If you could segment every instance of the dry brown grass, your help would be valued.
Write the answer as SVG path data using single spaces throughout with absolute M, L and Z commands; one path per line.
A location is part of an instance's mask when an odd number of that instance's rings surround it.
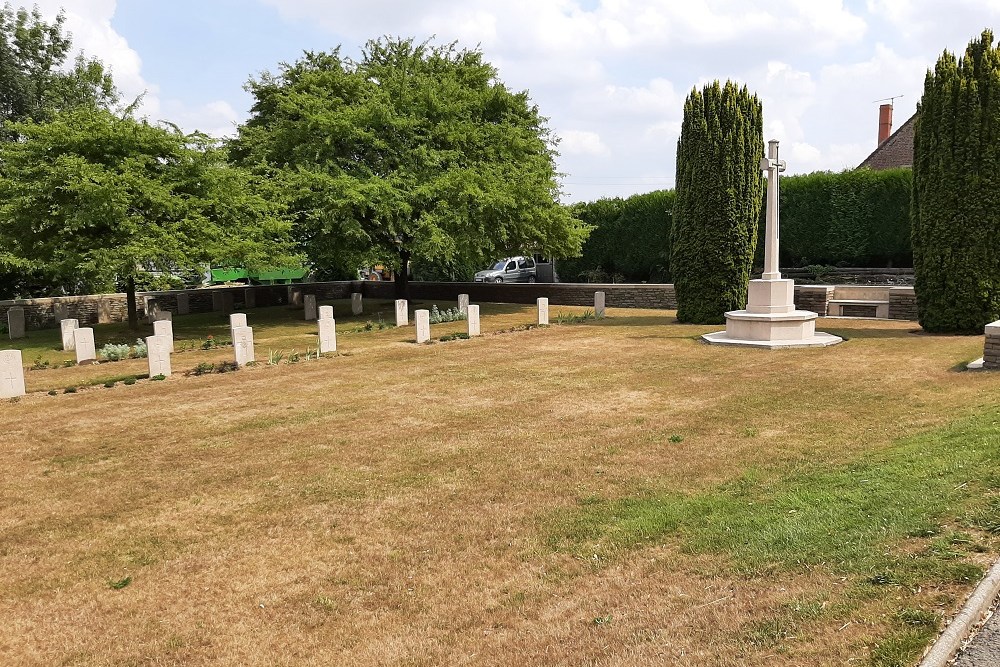
M 910 335 L 913 323 L 826 321 L 823 328 L 852 338 L 834 349 L 775 352 L 703 346 L 695 337 L 712 328 L 677 325 L 670 312 L 615 311 L 607 321 L 524 331 L 419 347 L 406 342 L 413 329 L 340 337 L 343 356 L 310 362 L 52 396 L 39 393 L 0 407 L 0 465 L 5 479 L 0 495 L 0 664 L 129 665 L 820 665 L 867 659 L 868 649 L 888 632 L 883 600 L 862 600 L 850 611 L 849 626 L 837 615 L 817 620 L 778 648 L 747 641 L 748 629 L 802 599 L 844 602 L 846 583 L 818 569 L 749 578 L 736 574 L 723 557 L 687 555 L 668 539 L 600 567 L 546 547 L 544 525 L 553 512 L 590 495 L 618 497 L 652 486 L 687 491 L 711 488 L 752 468 L 787 471 L 802 462 L 840 462 L 997 403 L 1000 375 L 952 372 L 952 367 L 979 355 L 983 339 Z M 484 313 L 487 332 L 531 321 L 531 309 L 504 308 Z M 34 389 L 80 382 L 86 369 L 63 369 L 28 375 Z M 177 354 L 175 370 L 229 355 L 213 351 Z M 961 588 L 929 592 L 951 609 Z M 258 334 L 258 359 L 266 358 L 267 336 Z M 127 576 L 132 584 L 115 591 L 107 583 Z M 457 323 L 435 328 L 435 336 L 465 327 Z M 281 331 L 285 347 L 298 338 Z

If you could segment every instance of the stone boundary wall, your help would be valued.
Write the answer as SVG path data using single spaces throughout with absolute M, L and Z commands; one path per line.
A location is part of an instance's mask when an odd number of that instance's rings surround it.
M 605 291 L 607 307 L 674 310 L 677 306 L 674 288 L 672 284 L 610 284 L 554 283 L 517 284 L 501 283 L 440 283 L 415 281 L 409 283 L 410 300 L 457 300 L 459 294 L 469 294 L 472 302 L 534 304 L 539 297 L 546 297 L 552 305 L 594 306 L 594 292 Z M 247 293 L 252 291 L 251 307 L 266 307 L 301 302 L 301 295 L 313 293 L 319 301 L 349 298 L 352 292 L 359 292 L 369 299 L 394 299 L 394 283 L 386 281 L 341 281 L 284 285 L 228 287 L 137 293 L 137 304 L 140 317 L 156 309 L 178 314 L 177 295 L 188 294 L 190 313 L 213 312 L 213 295 L 220 291 L 231 292 L 236 310 L 247 308 Z M 82 326 L 127 320 L 126 294 L 107 294 L 8 301 L 0 301 L 0 323 L 6 324 L 7 309 L 20 305 L 25 311 L 27 329 L 57 328 L 60 319 L 77 318 Z M 827 316 L 829 302 L 837 287 L 832 285 L 799 285 L 794 288 L 797 307 Z M 889 291 L 889 319 L 916 320 L 916 299 L 912 287 L 891 287 Z
M 985 326 L 985 340 L 983 362 L 983 369 L 1000 369 L 1000 321 L 997 321 Z
M 889 290 L 889 319 L 896 320 L 910 320 L 914 321 L 918 320 L 917 302 L 914 287 L 891 287 Z

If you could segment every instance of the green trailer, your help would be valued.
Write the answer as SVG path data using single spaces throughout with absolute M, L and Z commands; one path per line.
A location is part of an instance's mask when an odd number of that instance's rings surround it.
M 250 271 L 240 267 L 224 267 L 222 268 L 211 268 L 210 282 L 214 285 L 235 282 L 245 282 L 249 284 L 264 285 L 287 284 L 301 281 L 308 273 L 306 268 L 281 268 L 269 271 Z

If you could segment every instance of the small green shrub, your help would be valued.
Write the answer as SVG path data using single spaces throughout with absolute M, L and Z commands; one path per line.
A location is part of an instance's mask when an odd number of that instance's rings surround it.
M 135 346 L 132 353 L 133 358 L 144 358 L 148 357 L 148 349 L 146 344 L 144 340 L 140 338 L 137 338 Z
M 217 347 L 217 343 L 213 335 L 208 335 L 201 345 L 202 349 L 206 350 L 213 349 Z
M 166 376 L 162 374 L 159 374 L 148 378 L 152 381 L 162 381 L 166 379 Z
M 116 386 L 116 384 L 114 381 L 104 382 L 104 387 L 107 388 L 112 388 Z
M 198 376 L 215 372 L 215 364 L 207 362 L 202 362 L 197 365 L 191 372 L 192 375 Z
M 223 361 L 217 364 L 215 368 L 217 373 L 224 373 L 231 372 L 239 370 L 239 365 L 234 361 Z
M 683 436 L 676 434 L 670 436 L 669 440 L 671 443 L 675 443 L 675 444 L 683 442 L 684 439 Z
M 466 340 L 470 338 L 469 334 L 462 332 L 458 332 L 456 333 L 448 334 L 443 336 L 438 339 L 442 342 L 446 342 L 454 340 Z
M 50 390 L 48 393 L 48 395 L 53 396 L 58 395 L 58 391 L 54 390 Z
M 109 587 L 114 590 L 120 590 L 124 588 L 129 585 L 132 581 L 132 576 L 127 576 L 122 579 L 118 580 L 109 580 L 108 583 Z
M 123 384 L 128 385 L 130 386 L 135 384 L 137 379 L 133 378 L 129 378 L 124 380 L 123 379 Z
M 42 359 L 41 354 L 35 358 L 30 370 L 41 370 L 46 369 L 50 367 L 50 361 Z
M 433 324 L 458 321 L 467 319 L 467 314 L 463 312 L 456 307 L 450 308 L 443 311 L 439 310 L 435 303 L 431 308 L 429 316 L 429 322 Z
M 557 324 L 568 324 L 581 323 L 589 320 L 593 320 L 597 319 L 595 313 L 590 310 L 586 310 L 583 314 L 576 315 L 557 313 L 553 321 Z
M 120 361 L 129 357 L 132 352 L 132 348 L 126 344 L 106 343 L 98 352 L 98 357 L 103 361 Z
M 69 394 L 76 393 L 77 391 L 77 387 L 75 386 L 69 386 L 64 389 L 63 393 L 65 394 Z
M 67 368 L 72 367 L 76 365 L 76 362 L 73 360 L 64 360 L 62 363 L 62 367 Z

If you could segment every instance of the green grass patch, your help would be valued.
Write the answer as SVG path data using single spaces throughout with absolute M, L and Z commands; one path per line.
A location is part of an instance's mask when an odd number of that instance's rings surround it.
M 872 585 L 907 585 L 927 581 L 967 581 L 982 575 L 980 568 L 962 561 L 968 536 L 945 535 L 915 555 L 894 549 L 908 539 L 925 539 L 942 521 L 958 521 L 995 529 L 1000 522 L 989 512 L 999 501 L 988 496 L 1000 487 L 1000 413 L 996 410 L 895 444 L 889 449 L 844 466 L 814 466 L 790 475 L 769 477 L 760 471 L 748 471 L 735 481 L 705 493 L 684 496 L 667 490 L 650 490 L 636 496 L 616 499 L 588 498 L 553 517 L 549 529 L 549 546 L 600 563 L 623 551 L 674 538 L 686 552 L 729 555 L 736 570 L 747 574 L 822 565 L 837 573 L 864 575 Z

